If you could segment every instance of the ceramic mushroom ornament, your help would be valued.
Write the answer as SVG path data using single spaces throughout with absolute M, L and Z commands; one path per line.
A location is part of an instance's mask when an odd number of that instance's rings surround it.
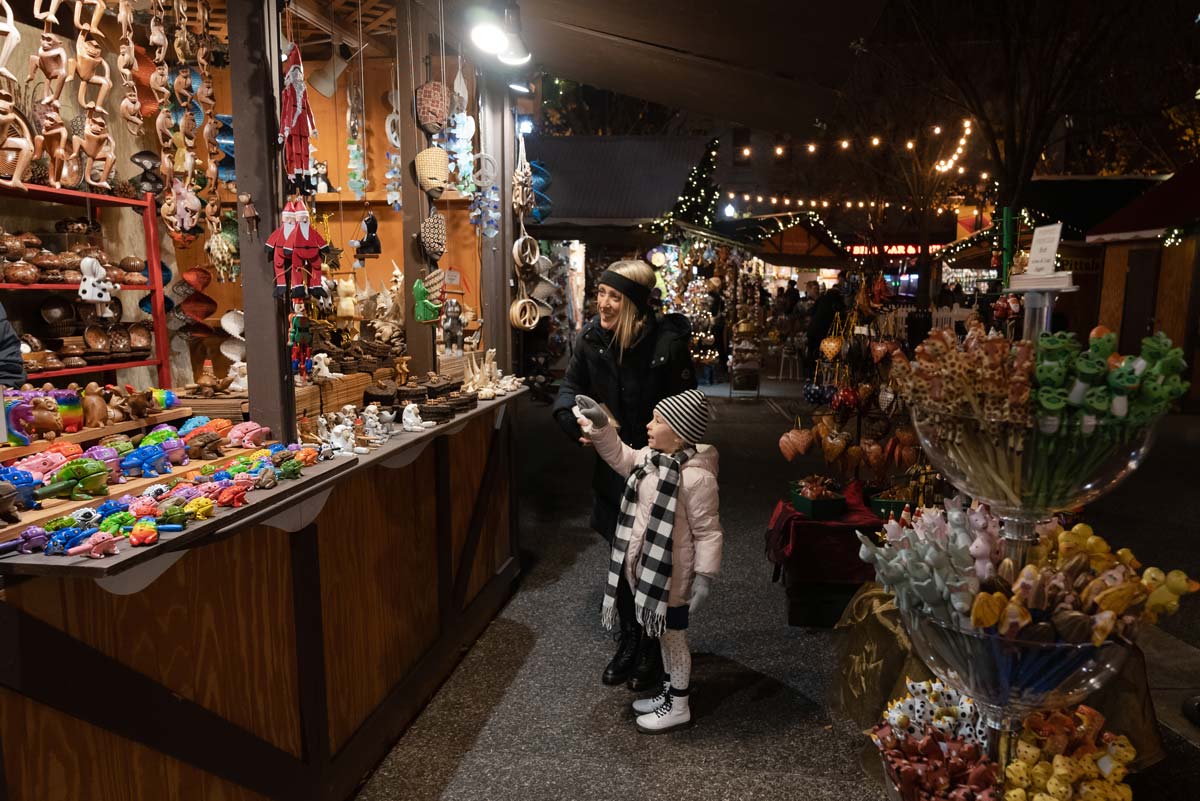
M 6 89 L 0 89 L 0 152 L 15 154 L 15 164 L 11 178 L 0 178 L 0 184 L 21 189 L 25 188 L 22 178 L 33 157 L 34 145 L 29 131 L 23 119 L 15 111 L 12 94 Z

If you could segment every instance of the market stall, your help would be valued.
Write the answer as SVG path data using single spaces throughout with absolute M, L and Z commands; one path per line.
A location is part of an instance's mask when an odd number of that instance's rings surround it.
M 527 390 L 509 370 L 512 173 L 521 217 L 525 192 L 506 83 L 447 47 L 450 35 L 438 10 L 422 4 L 338 3 L 329 6 L 203 2 L 138 9 L 126 2 L 68 14 L 19 9 L 11 38 L 25 41 L 42 76 L 18 106 L 0 170 L 5 306 L 20 335 L 30 384 L 7 389 L 0 466 L 0 619 L 7 655 L 0 670 L 0 796 L 7 798 L 345 798 L 386 752 L 507 598 L 518 572 L 512 404 Z M 37 107 L 45 90 L 50 107 L 84 126 L 82 152 L 47 149 L 62 121 Z M 56 58 L 69 52 L 81 67 L 60 76 Z

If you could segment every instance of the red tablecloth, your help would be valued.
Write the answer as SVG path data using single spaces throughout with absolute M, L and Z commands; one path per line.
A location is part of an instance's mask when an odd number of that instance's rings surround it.
M 865 505 L 862 483 L 855 481 L 845 489 L 846 510 L 837 520 L 819 521 L 811 520 L 794 509 L 790 502 L 782 500 L 777 503 L 766 536 L 767 556 L 776 566 L 776 578 L 785 571 L 788 584 L 799 582 L 848 583 L 855 584 L 874 580 L 874 569 L 860 560 L 858 554 L 860 545 L 855 531 L 874 532 L 882 528 L 883 521 Z

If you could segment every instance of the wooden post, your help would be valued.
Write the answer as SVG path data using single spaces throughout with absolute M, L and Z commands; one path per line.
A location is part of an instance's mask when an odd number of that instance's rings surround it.
M 417 182 L 414 163 L 415 155 L 429 145 L 428 139 L 417 123 L 415 104 L 415 84 L 408 68 L 398 70 L 400 96 L 409 98 L 403 109 L 401 139 L 405 146 L 402 150 L 407 163 L 401 189 L 403 207 L 402 214 L 404 235 L 403 264 L 405 291 L 405 331 L 408 354 L 411 358 L 410 371 L 418 377 L 436 368 L 433 325 L 416 322 L 413 306 L 412 287 L 427 262 L 419 240 L 420 223 L 428 213 L 429 200 Z M 416 68 L 420 73 L 428 48 L 428 27 L 424 15 L 412 7 L 412 0 L 398 0 L 397 20 L 398 32 L 401 42 L 412 42 Z
M 260 216 L 258 236 L 251 236 L 245 225 L 238 227 L 246 328 L 247 362 L 251 375 L 249 386 L 251 419 L 271 429 L 273 436 L 286 441 L 294 437 L 295 396 L 286 344 L 286 309 L 283 302 L 274 298 L 273 272 L 262 242 L 277 225 L 283 193 L 279 161 L 277 100 L 278 96 L 280 55 L 277 0 L 228 0 L 232 106 L 237 110 L 237 186 L 240 193 L 249 193 Z
M 513 268 L 511 253 L 514 236 L 514 223 L 508 200 L 511 196 L 511 177 L 514 153 L 512 116 L 508 89 L 502 75 L 483 73 L 478 80 L 480 98 L 479 121 L 481 151 L 493 155 L 497 164 L 497 186 L 501 189 L 500 234 L 495 237 L 483 239 L 481 266 L 481 313 L 484 323 L 483 338 L 486 348 L 496 348 L 496 363 L 507 371 L 511 369 L 513 331 L 508 314 L 512 296 L 511 287 Z

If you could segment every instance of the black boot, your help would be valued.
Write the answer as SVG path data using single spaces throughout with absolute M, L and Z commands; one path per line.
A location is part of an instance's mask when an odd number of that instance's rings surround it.
M 632 674 L 637 661 L 639 640 L 641 632 L 635 621 L 621 617 L 617 651 L 605 669 L 602 678 L 603 684 L 612 686 L 621 684 L 626 682 Z
M 663 668 L 660 643 L 657 639 L 643 636 L 639 648 L 635 667 L 627 685 L 630 690 L 640 692 L 660 687 L 663 681 Z

